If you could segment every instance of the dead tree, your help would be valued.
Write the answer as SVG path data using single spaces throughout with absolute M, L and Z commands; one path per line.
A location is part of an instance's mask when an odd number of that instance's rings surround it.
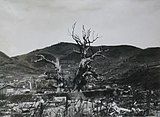
M 73 85 L 74 89 L 80 90 L 81 89 L 85 86 L 87 82 L 86 77 L 89 76 L 93 76 L 95 78 L 98 76 L 96 72 L 95 72 L 91 66 L 91 63 L 95 61 L 93 60 L 98 56 L 104 56 L 101 54 L 102 50 L 100 50 L 94 53 L 91 48 L 91 44 L 93 44 L 96 40 L 100 38 L 98 34 L 96 35 L 95 36 L 95 32 L 90 29 L 85 30 L 84 24 L 82 27 L 82 37 L 80 38 L 75 32 L 76 23 L 74 23 L 74 25 L 72 27 L 71 36 L 74 41 L 75 41 L 77 46 L 79 50 L 75 52 L 78 52 L 81 56 L 81 58 L 78 69 L 76 73 L 75 77 L 73 81 Z
M 39 62 L 43 61 L 47 63 L 52 64 L 55 68 L 57 79 L 56 78 L 57 82 L 58 87 L 60 87 L 60 85 L 62 82 L 62 73 L 61 66 L 59 60 L 59 58 L 56 58 L 56 61 L 51 60 L 47 59 L 44 55 L 41 54 L 37 55 L 38 59 L 33 62 Z M 40 103 L 40 105 L 36 108 L 34 109 L 38 111 L 38 117 L 42 117 L 43 111 L 45 109 L 46 105 L 50 104 L 47 102 L 45 102 L 45 104 Z M 37 111 L 34 111 L 33 116 L 33 117 L 37 117 L 35 112 Z
M 63 84 L 64 86 L 64 81 L 62 77 L 62 71 L 60 63 L 59 58 L 56 58 L 56 61 L 51 60 L 46 58 L 44 55 L 40 54 L 36 56 L 40 58 L 37 60 L 35 60 L 35 62 L 39 62 L 43 61 L 47 63 L 52 64 L 55 68 L 56 73 L 54 74 L 56 74 L 56 78 L 54 78 L 57 82 L 58 87 L 62 87 L 61 86 L 59 86 Z

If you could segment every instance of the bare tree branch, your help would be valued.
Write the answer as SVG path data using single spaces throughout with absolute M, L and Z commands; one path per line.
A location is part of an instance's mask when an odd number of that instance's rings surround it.
M 93 43 L 99 38 L 98 33 L 95 37 L 95 32 L 91 30 L 91 28 L 86 30 L 84 24 L 82 27 L 82 38 L 81 38 L 76 34 L 75 33 L 76 22 L 75 22 L 72 27 L 72 30 L 71 35 L 74 41 L 75 41 L 79 48 L 81 55 L 82 58 L 86 58 L 88 51 L 90 48 L 92 43 Z
M 101 50 L 100 50 L 98 51 L 91 56 L 91 59 L 93 59 L 97 56 L 101 56 L 105 58 L 107 57 L 102 54 L 103 51 Z M 105 52 L 110 51 L 108 50 L 109 49 L 105 50 Z
M 75 22 L 72 27 L 72 34 L 71 32 L 72 37 L 76 42 L 78 45 L 82 45 L 83 44 L 80 39 L 80 37 L 76 34 L 75 33 L 76 22 Z
M 55 66 L 55 70 L 58 70 L 56 71 L 61 72 L 61 66 L 59 62 L 59 58 L 56 58 L 56 62 L 55 62 L 52 60 L 47 59 L 44 55 L 40 54 L 42 55 L 38 55 L 36 56 L 41 58 L 38 58 L 40 59 L 33 61 L 36 62 L 44 61 L 51 64 Z
M 81 52 L 77 50 L 73 50 L 73 52 L 75 52 L 79 54 L 81 54 Z

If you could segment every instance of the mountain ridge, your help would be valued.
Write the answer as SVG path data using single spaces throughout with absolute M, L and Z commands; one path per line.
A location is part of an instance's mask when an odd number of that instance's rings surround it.
M 141 84 L 144 85 L 142 82 L 145 81 L 145 74 L 151 73 L 150 79 L 155 81 L 148 86 L 150 86 L 160 79 L 159 76 L 159 68 L 150 69 L 143 67 L 145 66 L 149 66 L 153 64 L 153 63 L 158 64 L 159 64 L 160 56 L 160 47 L 158 47 L 143 49 L 136 47 L 128 45 L 108 46 L 103 46 L 92 46 L 93 53 L 100 49 L 105 50 L 109 50 L 106 52 L 102 52 L 102 53 L 105 57 L 105 59 L 101 57 L 97 57 L 93 63 L 92 64 L 92 65 L 96 70 L 97 73 L 100 74 L 104 81 L 103 83 L 107 83 L 109 79 L 113 79 L 113 81 L 118 79 L 118 83 L 120 79 L 122 83 L 124 83 L 134 85 L 135 81 L 134 78 L 137 81 L 141 82 Z M 37 55 L 41 54 L 45 55 L 48 59 L 53 60 L 57 57 L 61 58 L 60 59 L 60 64 L 62 64 L 62 68 L 66 74 L 65 73 L 66 77 L 68 77 L 67 73 L 69 72 L 72 78 L 73 76 L 74 78 L 74 74 L 77 68 L 78 68 L 78 64 L 80 60 L 80 55 L 75 52 L 74 50 L 78 50 L 78 49 L 76 45 L 77 44 L 71 43 L 62 42 L 57 44 L 49 46 L 45 48 L 35 50 L 28 53 L 8 58 L 8 56 L 4 54 L 0 53 L 0 61 L 5 60 L 9 60 L 4 62 L 0 69 L 0 74 L 4 73 L 4 68 L 7 76 L 8 74 L 12 75 L 12 74 L 17 71 L 15 69 L 20 70 L 18 71 L 25 75 L 28 74 L 34 74 L 38 75 L 48 70 L 52 70 L 55 68 L 51 65 L 43 62 L 39 63 L 35 63 L 36 58 L 38 60 Z M 6 69 L 10 69 L 10 73 L 6 70 Z M 158 85 L 160 84 L 160 82 L 159 81 Z M 128 82 L 131 81 L 133 82 Z

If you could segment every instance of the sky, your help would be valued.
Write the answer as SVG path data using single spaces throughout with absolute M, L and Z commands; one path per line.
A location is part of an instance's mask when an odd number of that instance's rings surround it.
M 160 47 L 160 0 L 0 0 L 0 50 L 10 56 L 14 56 L 22 54 L 27 53 L 33 50 L 46 47 L 60 42 L 74 42 L 71 37 L 68 31 L 72 26 L 75 21 L 77 22 L 76 28 L 76 32 L 80 33 L 83 24 L 86 28 L 90 28 L 100 35 L 102 37 L 96 41 L 95 45 L 131 45 L 136 46 L 141 48 L 156 47 Z

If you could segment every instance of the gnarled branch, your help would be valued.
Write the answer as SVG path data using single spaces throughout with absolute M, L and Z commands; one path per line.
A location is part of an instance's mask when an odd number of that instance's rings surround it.
M 56 58 L 56 62 L 52 60 L 47 59 L 44 55 L 40 54 L 41 55 L 37 55 L 37 57 L 41 57 L 33 62 L 37 62 L 44 61 L 53 65 L 54 65 L 56 71 L 60 73 L 61 71 L 61 66 L 59 62 L 59 58 Z
M 76 34 L 75 33 L 76 22 L 75 22 L 72 27 L 71 35 L 73 39 L 76 43 L 77 44 L 80 51 L 81 55 L 82 58 L 86 58 L 88 51 L 90 48 L 92 43 L 93 43 L 99 38 L 100 38 L 98 34 L 95 36 L 95 32 L 90 29 L 92 28 L 88 29 L 85 29 L 84 24 L 82 27 L 82 38 L 81 38 Z

